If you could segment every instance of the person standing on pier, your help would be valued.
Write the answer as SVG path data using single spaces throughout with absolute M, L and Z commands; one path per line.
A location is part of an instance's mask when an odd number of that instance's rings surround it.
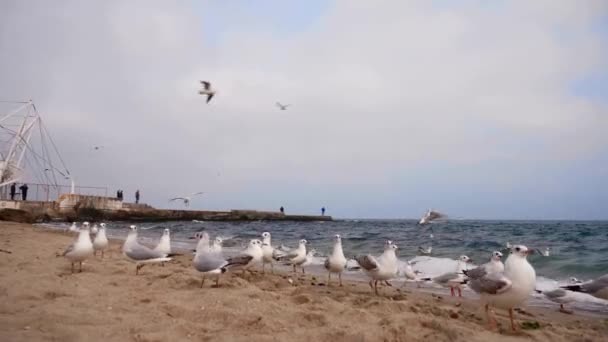
M 13 200 L 14 200 L 14 199 L 16 192 L 16 183 L 12 183 L 10 187 L 10 199 Z
M 138 204 L 139 202 L 140 197 L 140 193 L 139 188 L 137 191 L 136 189 L 135 196 L 135 203 Z
M 120 190 L 117 190 L 116 194 L 116 198 L 119 199 L 120 199 Z
M 27 200 L 27 196 L 28 188 L 27 184 L 24 183 L 23 185 L 18 188 L 21 190 L 22 200 L 25 201 Z
M 281 214 L 284 214 L 284 207 L 282 206 L 281 205 L 280 210 Z
M 322 216 L 325 216 L 325 211 L 326 211 L 325 207 L 322 207 L 321 210 Z

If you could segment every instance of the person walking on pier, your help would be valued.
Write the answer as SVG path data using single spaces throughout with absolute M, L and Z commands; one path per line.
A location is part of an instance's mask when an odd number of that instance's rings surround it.
M 284 207 L 282 206 L 281 205 L 280 210 L 281 214 L 284 214 Z
M 14 198 L 16 194 L 16 183 L 12 183 L 10 187 L 10 199 L 14 201 Z
M 138 204 L 139 202 L 140 197 L 140 193 L 139 188 L 137 191 L 136 189 L 135 196 L 135 203 Z
M 322 216 L 325 216 L 325 211 L 326 211 L 325 207 L 322 207 L 321 210 Z
M 23 185 L 18 188 L 21 190 L 22 200 L 25 201 L 27 200 L 27 196 L 28 188 L 27 184 L 24 183 Z

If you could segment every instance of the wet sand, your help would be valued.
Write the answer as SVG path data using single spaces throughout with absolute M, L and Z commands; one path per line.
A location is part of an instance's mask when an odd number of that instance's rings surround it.
M 506 312 L 498 310 L 499 331 L 488 331 L 484 314 L 476 300 L 458 299 L 419 292 L 411 285 L 402 290 L 392 287 L 382 287 L 380 296 L 375 296 L 366 283 L 346 282 L 344 287 L 326 286 L 324 277 L 285 273 L 272 275 L 254 271 L 243 276 L 238 272 L 224 274 L 217 289 L 209 279 L 201 289 L 201 278 L 191 266 L 192 255 L 179 256 L 164 266 L 148 265 L 141 269 L 139 276 L 135 276 L 135 265 L 120 254 L 121 242 L 111 242 L 112 257 L 90 259 L 84 264 L 82 273 L 70 274 L 70 262 L 59 256 L 75 236 L 23 224 L 0 222 L 0 341 L 304 341 L 517 341 L 524 340 L 547 341 L 608 341 L 608 319 L 577 315 L 568 315 L 542 308 L 529 308 L 527 314 L 517 314 L 518 331 L 512 333 Z

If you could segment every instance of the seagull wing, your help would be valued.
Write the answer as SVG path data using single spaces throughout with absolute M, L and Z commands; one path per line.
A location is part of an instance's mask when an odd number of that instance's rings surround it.
M 359 256 L 355 258 L 355 259 L 360 266 L 364 269 L 368 271 L 370 271 L 378 268 L 378 263 L 374 257 L 370 255 L 366 255 L 362 256 Z
M 276 102 L 277 107 L 282 108 L 283 106 L 280 102 Z
M 195 193 L 194 193 L 190 196 L 195 196 L 204 194 L 204 192 L 197 192 Z
M 501 273 L 491 273 L 478 279 L 475 279 L 469 282 L 469 287 L 478 293 L 495 294 L 499 294 L 504 292 L 508 290 L 512 286 L 512 282 Z
M 206 81 L 202 81 L 202 80 L 200 81 L 202 85 L 203 85 L 205 90 L 209 90 L 210 88 L 210 82 Z
M 184 201 L 188 199 L 187 198 L 181 197 L 177 197 L 175 198 L 169 199 L 169 201 L 182 200 Z
M 206 103 L 209 103 L 212 98 L 213 98 L 215 94 L 214 93 L 210 93 L 207 98 Z

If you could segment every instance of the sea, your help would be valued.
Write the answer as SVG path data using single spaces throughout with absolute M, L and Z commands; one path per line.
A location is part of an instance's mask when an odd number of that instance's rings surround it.
M 387 220 L 343 219 L 343 220 L 308 222 L 274 221 L 234 222 L 190 221 L 150 222 L 138 222 L 140 241 L 154 246 L 165 228 L 171 229 L 172 247 L 176 250 L 191 251 L 195 246 L 195 240 L 190 239 L 195 233 L 203 230 L 209 233 L 212 239 L 216 236 L 223 238 L 224 254 L 229 255 L 244 249 L 250 239 L 259 238 L 262 232 L 271 232 L 273 246 L 296 247 L 300 239 L 307 239 L 309 249 L 313 248 L 316 252 L 308 272 L 324 276 L 322 265 L 325 258 L 331 251 L 335 234 L 341 234 L 344 253 L 349 259 L 362 254 L 378 255 L 382 253 L 385 240 L 391 240 L 399 247 L 398 254 L 402 270 L 408 260 L 415 261 L 414 270 L 420 271 L 424 277 L 432 277 L 455 271 L 458 257 L 465 254 L 474 260 L 472 267 L 488 261 L 492 252 L 497 250 L 503 252 L 505 259 L 508 255 L 507 244 L 519 244 L 543 251 L 549 248 L 549 257 L 538 253 L 528 257 L 537 274 L 537 289 L 543 291 L 550 290 L 567 283 L 571 277 L 587 281 L 608 273 L 608 221 L 527 221 L 451 220 L 423 226 L 418 225 L 416 220 Z M 567 308 L 595 315 L 608 315 L 608 302 L 586 294 L 572 293 L 573 302 L 566 304 Z M 125 239 L 130 222 L 110 222 L 106 229 L 110 238 Z M 534 293 L 528 305 L 556 308 L 560 306 L 548 300 L 541 294 Z M 355 280 L 366 281 L 365 275 L 359 270 L 346 270 L 345 278 Z M 446 289 L 440 288 L 431 283 L 425 283 L 420 290 L 447 294 Z M 432 255 L 419 255 L 419 247 L 427 248 L 432 246 Z M 44 226 L 53 229 L 66 229 L 69 224 L 53 224 Z M 464 296 L 477 297 L 472 291 L 465 289 Z M 394 283 L 401 287 L 404 278 L 397 278 Z M 415 284 L 405 284 L 408 288 L 417 289 Z M 354 260 L 349 260 L 348 267 L 355 266 Z

